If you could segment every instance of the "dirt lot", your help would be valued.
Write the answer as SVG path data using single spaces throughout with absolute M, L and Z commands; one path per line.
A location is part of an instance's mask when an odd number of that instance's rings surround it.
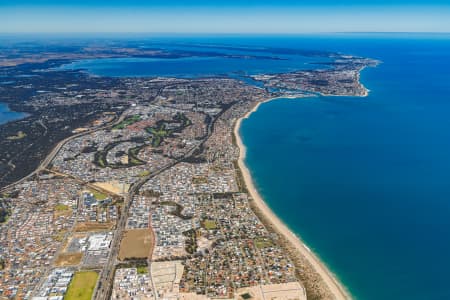
M 85 223 L 78 223 L 75 228 L 75 232 L 85 232 L 102 231 L 109 230 L 113 227 L 113 223 L 109 222 L 107 223 L 87 222 Z
M 153 238 L 152 233 L 150 229 L 134 229 L 125 231 L 121 242 L 118 259 L 123 260 L 135 258 L 147 258 L 151 253 L 153 249 Z
M 98 187 L 111 193 L 114 194 L 123 196 L 126 192 L 128 192 L 130 185 L 128 184 L 124 184 L 120 183 L 117 181 L 111 181 L 109 182 L 97 182 L 93 184 L 93 185 Z
M 55 265 L 58 266 L 73 266 L 78 265 L 81 261 L 82 257 L 82 253 L 63 253 L 59 255 L 55 262 Z

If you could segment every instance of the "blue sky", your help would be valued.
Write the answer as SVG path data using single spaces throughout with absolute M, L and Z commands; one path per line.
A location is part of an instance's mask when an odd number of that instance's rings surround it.
M 368 32 L 372 31 L 383 32 L 450 32 L 450 0 L 299 0 L 208 0 L 183 1 L 179 0 L 131 0 L 125 1 L 107 0 L 84 0 L 80 1 L 64 0 L 27 0 L 0 0 L 0 32 L 138 32 L 161 33 L 297 33 L 320 32 Z

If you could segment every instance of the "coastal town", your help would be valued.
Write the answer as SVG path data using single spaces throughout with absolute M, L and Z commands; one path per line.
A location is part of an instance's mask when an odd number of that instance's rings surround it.
M 377 65 L 375 61 L 345 56 L 321 71 L 306 71 L 282 74 L 264 74 L 253 76 L 253 80 L 263 82 L 263 87 L 253 86 L 232 78 L 179 79 L 173 78 L 114 78 L 111 83 L 99 77 L 86 87 L 69 82 L 58 81 L 51 90 L 34 93 L 26 104 L 30 112 L 41 113 L 33 122 L 34 129 L 25 130 L 14 139 L 10 133 L 5 143 L 10 147 L 26 142 L 28 137 L 41 134 L 54 142 L 52 147 L 39 150 L 46 154 L 31 173 L 15 182 L 6 181 L 0 195 L 0 299 L 226 299 L 344 299 L 349 297 L 320 263 L 288 229 L 273 215 L 260 198 L 243 163 L 245 152 L 238 133 L 240 121 L 261 103 L 271 98 L 289 95 L 300 97 L 311 94 L 364 96 L 368 93 L 359 81 L 359 73 L 364 67 Z M 79 122 L 71 122 L 62 115 L 58 121 L 54 114 L 62 106 L 67 111 L 67 105 L 73 108 L 82 107 L 81 113 L 94 110 Z M 50 128 L 61 128 L 65 134 L 56 135 L 44 132 Z M 90 77 L 84 74 L 79 82 L 87 82 Z M 12 175 L 15 167 L 7 170 Z M 52 113 L 48 107 L 56 107 Z

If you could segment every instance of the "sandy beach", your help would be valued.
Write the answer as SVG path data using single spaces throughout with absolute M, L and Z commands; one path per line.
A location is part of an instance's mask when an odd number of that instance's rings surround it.
M 246 149 L 239 134 L 239 130 L 242 120 L 247 118 L 258 109 L 261 104 L 270 101 L 277 99 L 276 97 L 259 103 L 250 111 L 236 122 L 234 129 L 234 134 L 236 138 L 236 143 L 240 150 L 240 153 L 238 163 L 247 188 L 256 206 L 264 216 L 271 222 L 273 226 L 279 234 L 283 235 L 286 239 L 305 260 L 309 262 L 313 269 L 320 277 L 323 283 L 329 291 L 334 299 L 338 300 L 345 299 L 351 299 L 350 295 L 343 286 L 339 283 L 337 279 L 308 247 L 277 217 L 264 201 L 258 192 L 254 185 L 253 180 L 247 167 L 244 162 L 246 153 Z

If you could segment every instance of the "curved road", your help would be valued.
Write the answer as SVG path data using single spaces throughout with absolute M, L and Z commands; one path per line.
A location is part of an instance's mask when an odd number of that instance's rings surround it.
M 21 183 L 32 177 L 48 167 L 48 166 L 64 145 L 69 141 L 76 138 L 95 132 L 101 130 L 106 129 L 119 123 L 126 117 L 121 115 L 118 120 L 114 122 L 98 128 L 96 128 L 70 136 L 60 141 L 46 157 L 35 170 L 26 176 L 17 181 L 6 186 L 0 189 L 1 193 L 2 192 L 13 186 Z M 44 127 L 46 126 L 42 124 Z

